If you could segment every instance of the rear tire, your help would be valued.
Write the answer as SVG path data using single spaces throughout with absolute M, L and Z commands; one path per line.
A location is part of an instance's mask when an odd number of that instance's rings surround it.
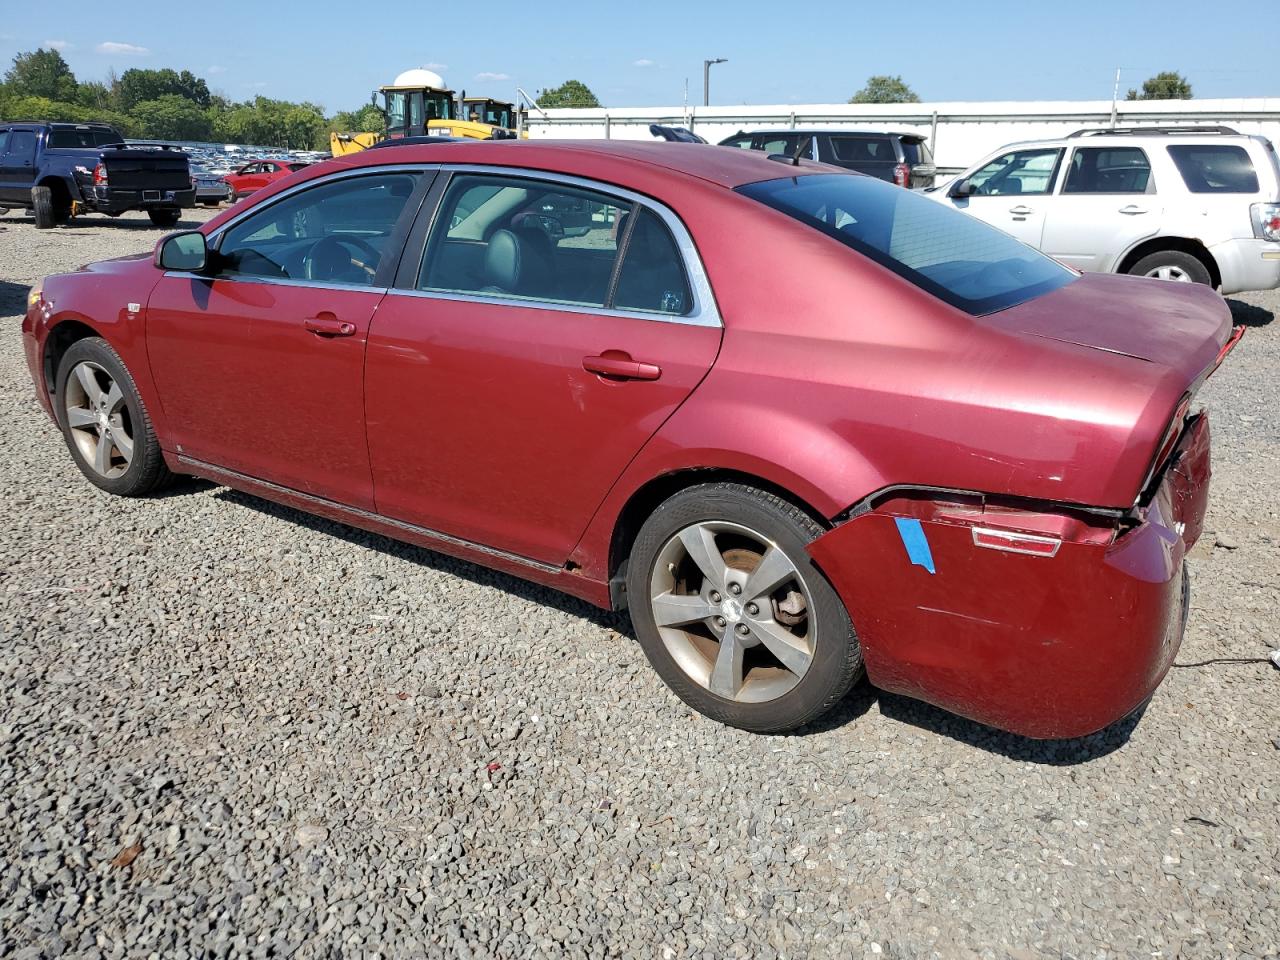
M 36 186 L 31 188 L 32 203 L 35 226 L 39 229 L 50 229 L 58 225 L 58 219 L 51 188 L 47 186 Z
M 151 222 L 156 226 L 166 228 L 170 228 L 176 225 L 180 221 L 181 211 L 177 209 L 163 208 L 161 209 L 151 209 L 147 211 Z
M 1213 285 L 1209 268 L 1197 256 L 1178 250 L 1164 250 L 1145 256 L 1133 264 L 1128 270 L 1129 274 L 1171 281 L 1190 282 L 1206 285 Z
M 842 601 L 805 550 L 825 530 L 800 508 L 772 494 L 737 483 L 711 483 L 682 490 L 659 506 L 643 525 L 632 548 L 627 575 L 628 607 L 640 643 L 655 670 L 685 703 L 713 720 L 758 733 L 782 733 L 814 721 L 842 699 L 862 673 L 860 645 Z
M 96 337 L 79 340 L 70 347 L 60 361 L 56 381 L 55 408 L 64 439 L 76 465 L 91 483 L 110 493 L 121 496 L 137 497 L 152 493 L 170 482 L 173 476 L 165 464 L 152 424 L 127 367 L 106 341 Z

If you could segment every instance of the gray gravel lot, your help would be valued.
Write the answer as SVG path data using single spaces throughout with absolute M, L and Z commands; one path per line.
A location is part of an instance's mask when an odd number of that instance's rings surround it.
M 0 424 L 4 457 L 0 532 L 0 956 L 297 956 L 976 957 L 1274 957 L 1280 954 L 1277 810 L 1280 741 L 1280 671 L 1265 663 L 1205 660 L 1264 657 L 1276 641 L 1280 555 L 1280 295 L 1241 296 L 1232 308 L 1253 330 L 1202 394 L 1213 412 L 1216 469 L 1208 532 L 1194 553 L 1192 615 L 1179 662 L 1142 717 L 1077 742 L 1041 743 L 1005 735 L 861 684 L 828 722 L 794 737 L 756 737 L 692 716 L 651 673 L 623 619 L 479 568 L 197 482 L 144 502 L 112 499 L 83 481 L 33 398 L 18 330 L 29 283 L 86 261 L 148 249 L 160 234 L 142 217 L 90 218 L 44 233 L 13 212 L 0 219 Z

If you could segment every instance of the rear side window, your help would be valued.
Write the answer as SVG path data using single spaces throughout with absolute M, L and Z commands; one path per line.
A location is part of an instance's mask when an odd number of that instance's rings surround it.
M 1106 147 L 1102 148 L 1077 148 L 1072 157 L 1062 192 L 1068 194 L 1094 193 L 1103 194 L 1141 194 L 1153 192 L 1150 165 L 1144 150 L 1132 147 Z
M 5 130 L 0 130 L 0 156 L 2 156 L 6 153 L 8 144 L 9 135 L 9 131 Z
M 779 134 L 777 135 L 759 135 L 754 142 L 754 147 L 770 155 L 785 153 L 792 156 L 800 145 L 800 134 Z
M 114 130 L 97 128 L 75 129 L 63 129 L 53 129 L 49 134 L 48 147 L 54 149 L 71 149 L 93 147 L 123 142 L 121 136 Z
M 752 136 L 749 134 L 740 134 L 722 140 L 718 145 L 744 149 L 750 149 L 752 145 Z
M 878 180 L 862 176 L 833 174 L 766 181 L 739 187 L 738 191 L 830 236 L 947 303 L 974 315 L 986 315 L 1038 297 L 1071 282 L 1077 275 L 1049 257 L 965 213 Z
M 1252 162 L 1246 150 L 1239 145 L 1213 144 L 1169 145 L 1168 150 L 1189 191 L 1193 193 L 1239 193 L 1252 194 L 1259 192 L 1259 182 Z
M 881 138 L 842 136 L 832 136 L 830 140 L 833 155 L 837 162 L 850 163 L 872 163 L 876 162 L 897 163 L 897 158 L 891 141 L 888 137 Z
M 676 315 L 687 314 L 693 304 L 681 254 L 670 231 L 657 214 L 643 207 L 634 214 L 635 222 L 628 237 L 612 304 L 617 309 Z
M 931 165 L 935 162 L 927 145 L 924 141 L 904 139 L 901 140 L 905 162 L 913 166 L 918 165 Z

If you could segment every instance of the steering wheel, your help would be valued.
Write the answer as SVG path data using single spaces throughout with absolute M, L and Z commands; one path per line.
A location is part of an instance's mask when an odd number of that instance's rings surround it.
M 336 271 L 350 265 L 358 266 L 372 279 L 376 272 L 377 264 L 381 256 L 378 250 L 362 238 L 349 236 L 342 237 L 326 236 L 317 241 L 305 254 L 302 263 L 304 278 L 310 280 L 330 280 Z M 366 255 L 367 263 L 357 259 L 347 250 L 348 246 L 354 247 Z

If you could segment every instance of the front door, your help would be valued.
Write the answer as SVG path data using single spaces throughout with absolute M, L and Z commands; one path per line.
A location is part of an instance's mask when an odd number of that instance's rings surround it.
M 1158 233 L 1162 212 L 1148 158 L 1141 148 L 1131 146 L 1075 147 L 1068 162 L 1066 174 L 1051 217 L 1045 228 L 1041 246 L 1044 251 L 1067 265 L 1083 271 L 1108 271 L 1119 253 Z
M 968 197 L 952 197 L 952 202 L 956 207 L 1032 246 L 1040 247 L 1044 228 L 1051 205 L 1055 201 L 1052 191 L 1062 153 L 1059 148 L 1036 148 L 1011 151 L 995 158 L 981 167 L 967 178 L 971 191 Z
M 37 132 L 30 129 L 13 129 L 5 136 L 0 133 L 0 139 L 8 140 L 0 152 L 0 200 L 30 206 L 32 202 L 31 188 L 34 184 Z
M 423 256 L 403 265 L 397 287 L 380 307 L 370 334 L 367 368 L 368 437 L 379 513 L 545 563 L 563 564 L 610 487 L 633 457 L 708 372 L 719 347 L 721 328 L 692 245 L 674 217 L 609 193 L 529 177 L 456 174 L 444 194 Z M 684 254 L 674 237 L 685 236 Z
M 369 173 L 326 179 L 283 195 L 233 222 L 210 241 L 216 248 L 208 274 L 165 274 L 148 301 L 146 332 L 153 374 L 172 437 L 182 455 L 317 496 L 372 510 L 372 487 L 364 428 L 364 354 L 371 318 L 385 294 L 385 272 L 394 269 L 403 236 L 395 232 L 420 178 L 415 173 Z

